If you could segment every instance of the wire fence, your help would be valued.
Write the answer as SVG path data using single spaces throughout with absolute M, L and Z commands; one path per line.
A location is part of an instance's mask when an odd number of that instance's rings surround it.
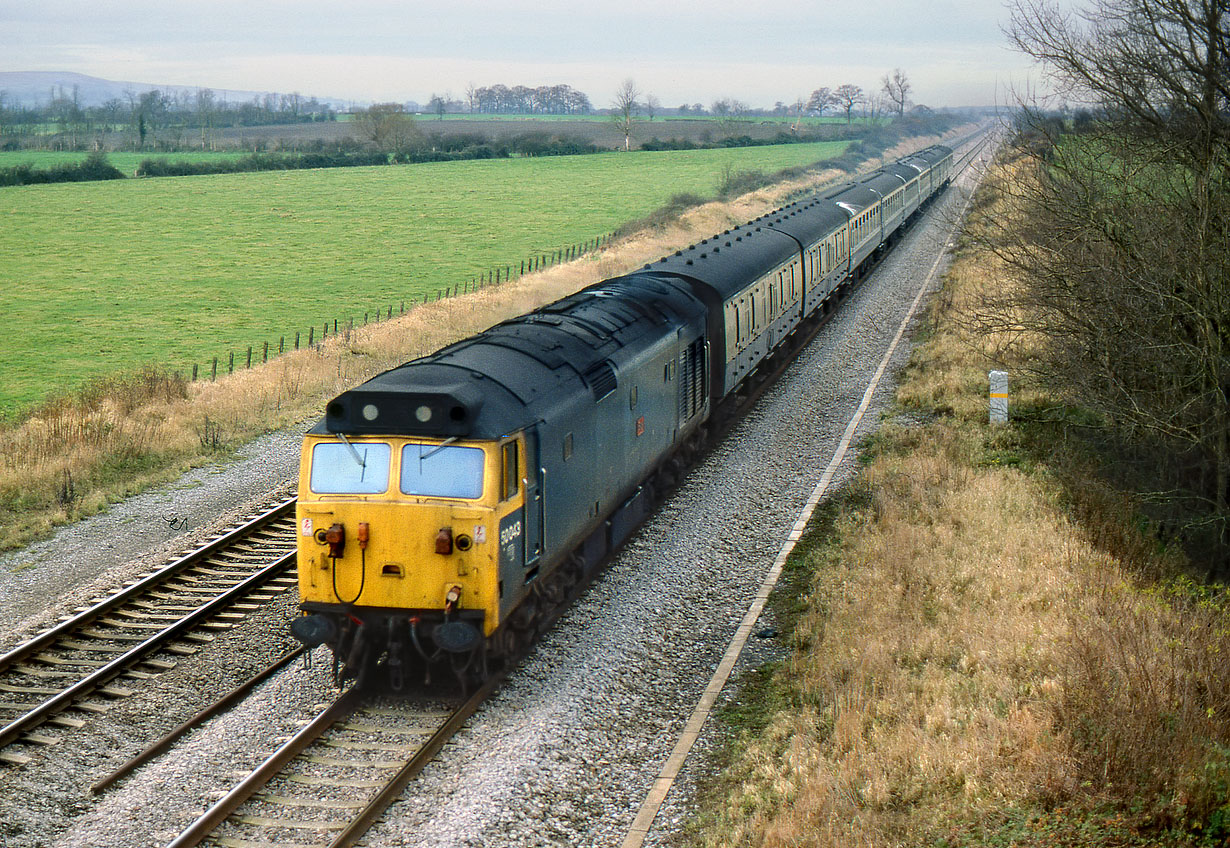
M 355 328 L 399 317 L 420 303 L 417 298 L 403 301 L 398 304 L 378 307 L 372 312 L 364 312 L 361 319 L 357 316 L 325 320 L 322 324 L 309 327 L 306 331 L 296 330 L 292 340 L 289 335 L 280 336 L 276 344 L 267 340 L 260 345 L 246 347 L 246 351 L 231 351 L 226 358 L 214 357 L 202 370 L 200 363 L 193 363 L 190 380 L 216 380 L 219 374 L 234 373 L 237 368 L 248 369 L 286 352 L 315 347 L 333 336 L 352 333 Z M 463 282 L 423 293 L 421 304 L 425 304 L 489 288 L 602 249 L 611 243 L 615 236 L 613 232 L 572 245 L 528 257 L 515 265 L 508 264 L 490 269 Z

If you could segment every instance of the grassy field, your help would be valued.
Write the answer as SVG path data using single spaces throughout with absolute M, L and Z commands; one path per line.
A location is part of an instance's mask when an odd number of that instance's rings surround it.
M 0 351 L 0 418 L 9 417 L 53 391 L 74 389 L 90 378 L 151 363 L 190 372 L 194 363 L 207 370 L 213 357 L 246 356 L 246 348 L 277 340 L 334 319 L 361 318 L 366 311 L 416 300 L 497 266 L 518 265 L 523 258 L 590 239 L 655 209 L 679 191 L 711 195 L 726 169 L 778 170 L 839 154 L 845 143 L 731 149 L 544 158 L 17 187 L 0 191 L 0 304 L 10 328 L 9 341 Z

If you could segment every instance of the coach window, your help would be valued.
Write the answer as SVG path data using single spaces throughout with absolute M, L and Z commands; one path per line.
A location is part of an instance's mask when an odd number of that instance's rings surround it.
M 502 449 L 502 489 L 501 500 L 507 500 L 518 493 L 520 476 L 518 458 L 517 443 L 513 441 L 503 444 Z

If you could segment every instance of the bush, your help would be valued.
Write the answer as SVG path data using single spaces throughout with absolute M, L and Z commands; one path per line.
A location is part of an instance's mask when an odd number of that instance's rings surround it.
M 512 151 L 525 156 L 573 155 L 589 154 L 600 152 L 601 148 L 587 139 L 581 137 L 553 134 L 542 132 L 529 132 L 510 137 L 507 141 L 509 147 Z
M 361 151 L 347 151 L 339 149 L 331 152 L 313 152 L 290 154 L 256 153 L 234 159 L 223 159 L 211 161 L 171 161 L 167 159 L 145 159 L 139 164 L 136 174 L 143 177 L 181 176 L 284 170 L 385 165 L 389 163 L 389 156 L 383 152 Z
M 6 186 L 119 179 L 124 179 L 124 174 L 110 164 L 104 152 L 94 151 L 81 163 L 59 165 L 44 169 L 37 169 L 29 164 L 0 169 L 0 186 Z

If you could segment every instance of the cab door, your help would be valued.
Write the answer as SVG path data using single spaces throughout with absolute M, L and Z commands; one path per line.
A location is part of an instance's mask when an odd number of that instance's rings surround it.
M 545 515 L 545 470 L 539 466 L 538 431 L 536 427 L 525 430 L 524 434 L 522 464 L 519 473 L 525 489 L 525 565 L 528 577 L 530 572 L 537 569 L 541 557 L 545 551 L 544 533 Z

